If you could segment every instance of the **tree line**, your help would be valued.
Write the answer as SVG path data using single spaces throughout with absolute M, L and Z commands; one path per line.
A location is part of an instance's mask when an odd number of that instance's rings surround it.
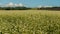
M 42 7 L 40 8 L 36 8 L 39 10 L 60 10 L 60 7 Z
M 24 7 L 0 7 L 0 10 L 27 10 L 32 8 Z
M 60 7 L 46 7 L 36 8 L 24 7 L 0 7 L 0 10 L 60 10 Z

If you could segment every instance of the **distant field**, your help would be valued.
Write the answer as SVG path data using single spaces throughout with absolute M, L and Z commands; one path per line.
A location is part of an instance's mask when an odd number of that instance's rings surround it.
M 0 34 L 60 34 L 60 11 L 55 11 L 41 10 L 0 10 Z

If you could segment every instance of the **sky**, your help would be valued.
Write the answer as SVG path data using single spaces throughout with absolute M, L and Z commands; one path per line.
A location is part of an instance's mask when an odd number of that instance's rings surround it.
M 18 4 L 21 3 L 26 5 L 30 7 L 34 7 L 41 6 L 60 6 L 60 0 L 0 0 L 0 4 L 7 4 L 11 2 L 14 3 Z

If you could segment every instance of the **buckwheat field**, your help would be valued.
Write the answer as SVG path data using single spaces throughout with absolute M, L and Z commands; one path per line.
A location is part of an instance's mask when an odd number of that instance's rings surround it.
M 0 10 L 0 34 L 60 34 L 60 11 L 55 11 L 41 10 Z

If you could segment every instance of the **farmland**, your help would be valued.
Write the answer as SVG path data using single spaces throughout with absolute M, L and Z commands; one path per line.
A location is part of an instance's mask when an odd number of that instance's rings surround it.
M 60 34 L 60 11 L 54 11 L 48 10 L 50 11 L 46 10 L 0 10 L 0 34 Z

